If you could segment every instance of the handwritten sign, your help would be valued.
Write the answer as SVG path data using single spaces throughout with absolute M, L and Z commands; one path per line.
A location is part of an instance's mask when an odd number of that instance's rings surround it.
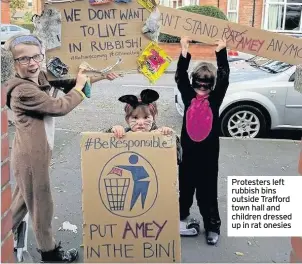
M 54 3 L 46 7 L 55 9 L 61 12 L 62 24 L 62 32 L 61 47 L 47 51 L 46 55 L 49 60 L 52 57 L 59 57 L 63 62 L 69 66 L 69 74 L 74 77 L 78 71 L 78 67 L 84 60 L 93 68 L 101 70 L 116 63 L 118 57 L 122 57 L 123 62 L 113 69 L 117 72 L 124 71 L 137 70 L 138 66 L 136 60 L 139 55 L 149 43 L 151 41 L 141 33 L 145 21 L 148 17 L 150 13 L 143 7 L 134 1 L 126 4 L 122 3 L 111 3 L 99 5 L 90 5 L 89 0 L 77 1 L 69 3 Z
M 162 23 L 161 32 L 175 36 L 181 37 L 186 35 L 190 37 L 194 40 L 206 43 L 213 44 L 216 39 L 226 38 L 228 47 L 243 52 L 277 60 L 295 65 L 302 63 L 302 39 L 300 39 L 250 27 L 227 21 L 210 17 L 192 13 L 191 12 L 160 6 L 161 18 Z
M 82 137 L 81 149 L 82 157 L 83 209 L 84 227 L 83 225 L 84 262 L 94 263 L 107 262 L 165 263 L 180 262 L 179 210 L 178 205 L 176 145 L 174 137 L 163 136 L 159 133 L 128 133 L 124 139 L 116 139 L 113 134 L 85 132 Z

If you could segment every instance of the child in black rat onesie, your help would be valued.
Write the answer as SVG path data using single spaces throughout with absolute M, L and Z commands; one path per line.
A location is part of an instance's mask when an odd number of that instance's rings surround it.
M 189 217 L 195 191 L 196 189 L 196 198 L 199 209 L 203 219 L 207 243 L 214 246 L 219 240 L 221 222 L 218 209 L 217 192 L 218 186 L 218 165 L 220 145 L 219 140 L 220 129 L 219 110 L 229 84 L 229 67 L 225 41 L 220 40 L 216 42 L 217 46 L 215 51 L 217 60 L 218 71 L 211 63 L 200 63 L 193 71 L 191 75 L 192 85 L 187 72 L 191 57 L 188 51 L 190 41 L 187 37 L 181 38 L 181 52 L 177 66 L 175 80 L 182 97 L 185 108 L 181 136 L 181 144 L 183 151 L 183 156 L 182 161 L 179 167 L 180 211 L 180 231 L 181 235 L 197 235 L 196 230 L 189 227 L 192 221 Z

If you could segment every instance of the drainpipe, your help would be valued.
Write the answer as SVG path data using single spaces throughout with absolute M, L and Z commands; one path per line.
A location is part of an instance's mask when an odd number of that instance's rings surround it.
M 220 0 L 217 0 L 217 6 L 219 9 L 220 5 Z
M 253 0 L 253 8 L 252 23 L 252 27 L 254 27 L 255 21 L 255 12 L 256 4 L 256 0 Z

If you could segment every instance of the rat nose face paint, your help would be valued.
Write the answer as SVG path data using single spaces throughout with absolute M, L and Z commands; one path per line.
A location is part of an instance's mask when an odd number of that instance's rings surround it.
M 142 112 L 140 112 L 129 117 L 129 118 L 128 122 L 130 127 L 133 132 L 139 132 L 137 131 L 147 132 L 151 130 L 154 119 L 152 115 L 146 115 Z

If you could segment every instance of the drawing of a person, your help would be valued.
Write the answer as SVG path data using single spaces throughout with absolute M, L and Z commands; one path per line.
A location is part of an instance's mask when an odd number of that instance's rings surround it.
M 134 183 L 133 193 L 132 195 L 130 209 L 131 211 L 134 206 L 139 196 L 141 195 L 142 208 L 144 209 L 145 202 L 148 191 L 150 181 L 140 181 L 149 177 L 149 175 L 146 170 L 143 166 L 138 166 L 133 164 L 138 164 L 138 156 L 134 154 L 129 157 L 129 163 L 133 165 L 120 165 L 115 167 L 117 167 L 131 172 Z

